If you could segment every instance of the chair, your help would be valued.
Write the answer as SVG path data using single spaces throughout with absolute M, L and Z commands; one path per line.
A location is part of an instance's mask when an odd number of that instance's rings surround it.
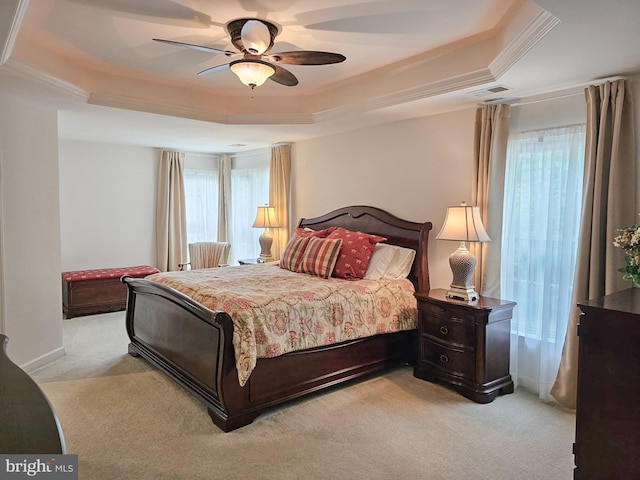
M 227 242 L 197 242 L 188 244 L 190 262 L 179 264 L 181 270 L 185 270 L 185 267 L 190 265 L 190 269 L 194 270 L 199 269 L 212 268 L 222 266 L 227 264 L 231 248 L 231 244 Z

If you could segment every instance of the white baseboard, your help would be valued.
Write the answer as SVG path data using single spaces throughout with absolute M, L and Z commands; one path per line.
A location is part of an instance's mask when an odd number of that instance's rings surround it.
M 50 363 L 59 358 L 63 357 L 65 354 L 65 350 L 64 346 L 62 346 L 50 352 L 28 362 L 20 366 L 24 371 L 28 373 L 32 372 L 37 369 Z

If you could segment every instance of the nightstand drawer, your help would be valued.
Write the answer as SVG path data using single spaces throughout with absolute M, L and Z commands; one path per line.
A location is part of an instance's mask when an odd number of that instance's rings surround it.
M 459 376 L 463 376 L 473 380 L 475 371 L 475 357 L 473 352 L 465 352 L 449 348 L 428 340 L 421 339 L 422 360 L 442 369 L 446 370 L 450 373 Z
M 442 317 L 444 317 L 456 321 L 462 321 L 474 324 L 476 320 L 475 313 L 457 305 L 445 305 L 421 301 L 420 304 L 420 309 L 425 312 Z
M 460 345 L 473 349 L 475 345 L 476 333 L 476 329 L 475 325 L 459 321 L 453 320 L 437 315 L 421 312 L 421 333 L 425 334 L 443 341 Z

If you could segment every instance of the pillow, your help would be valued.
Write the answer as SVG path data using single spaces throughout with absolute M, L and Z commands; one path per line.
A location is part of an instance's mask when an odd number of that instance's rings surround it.
M 308 237 L 308 243 L 303 255 L 300 268 L 300 272 L 327 278 L 332 275 L 342 244 L 342 239 L 331 239 L 315 237 Z
M 280 267 L 295 272 L 299 273 L 303 255 L 311 237 L 303 237 L 293 236 L 287 244 L 280 260 Z
M 330 227 L 325 229 L 319 230 L 314 230 L 310 228 L 306 227 L 300 227 L 295 229 L 293 235 L 300 237 L 311 237 L 309 236 L 325 238 L 338 227 Z
M 376 244 L 386 240 L 386 238 L 361 232 L 356 232 L 348 230 L 342 227 L 339 227 L 327 236 L 330 239 L 342 239 L 342 248 L 338 259 L 335 266 L 333 276 L 351 280 L 362 279 L 366 272 L 371 255 Z
M 387 279 L 395 279 L 406 278 L 409 274 L 416 254 L 415 250 L 407 248 L 382 243 L 378 243 L 374 248 L 364 279 L 372 280 Z

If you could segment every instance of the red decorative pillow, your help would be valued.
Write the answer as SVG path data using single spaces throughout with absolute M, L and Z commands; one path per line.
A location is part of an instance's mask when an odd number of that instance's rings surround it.
M 387 240 L 385 237 L 349 230 L 339 226 L 336 230 L 329 234 L 327 238 L 332 239 L 342 238 L 342 248 L 333 272 L 333 276 L 350 280 L 355 280 L 364 278 L 374 247 L 378 243 Z
M 299 272 L 302 259 L 304 253 L 308 243 L 312 237 L 300 237 L 294 235 L 289 241 L 281 257 L 279 267 L 295 272 Z
M 327 278 L 332 275 L 342 244 L 342 239 L 333 239 L 313 237 L 308 237 L 309 241 L 305 250 L 300 268 L 300 272 Z
M 324 238 L 334 231 L 338 227 L 330 227 L 325 229 L 319 230 L 314 230 L 307 227 L 300 227 L 295 229 L 293 235 L 300 237 L 317 237 Z

